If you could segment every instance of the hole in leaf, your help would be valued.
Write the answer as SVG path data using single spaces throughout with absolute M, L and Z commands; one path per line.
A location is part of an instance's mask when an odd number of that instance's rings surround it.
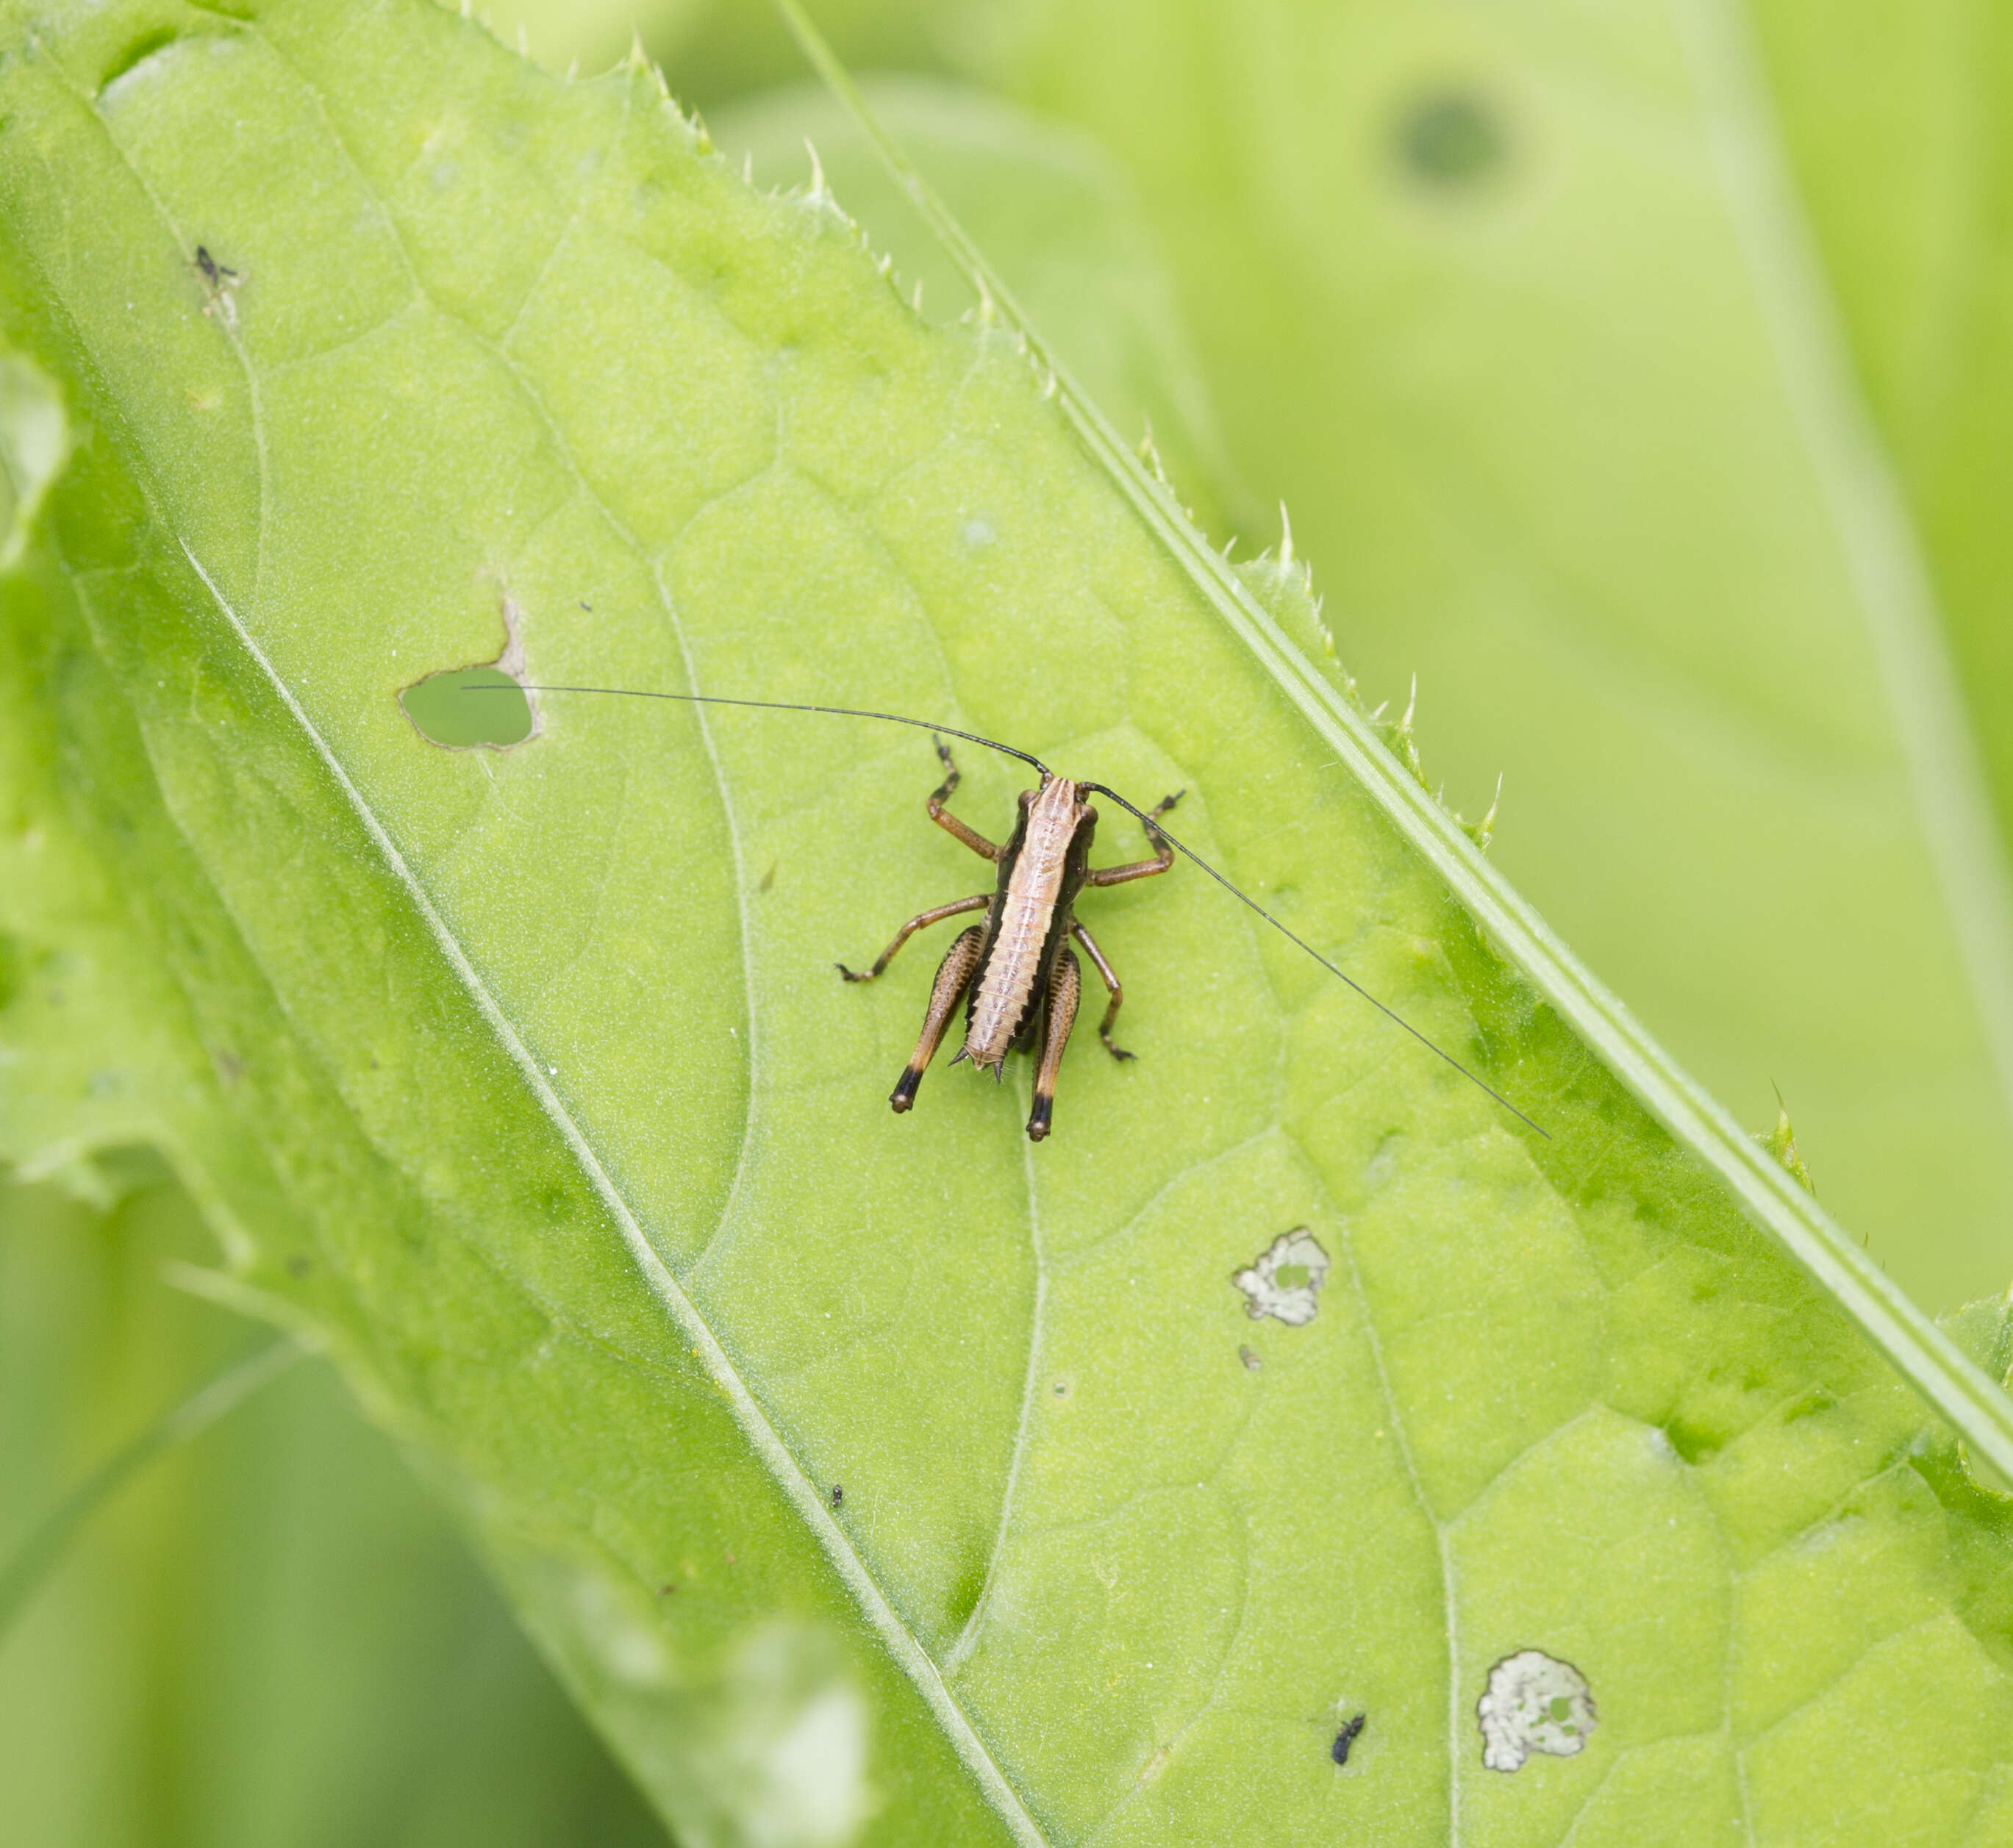
M 1439 188 L 1453 189 L 1476 184 L 1503 164 L 1508 153 L 1507 137 L 1496 112 L 1485 98 L 1469 91 L 1448 89 L 1428 93 L 1416 100 L 1400 115 L 1395 137 L 1400 163 L 1411 176 Z
M 531 736 L 536 727 L 529 699 L 517 679 L 496 666 L 488 665 L 437 672 L 405 688 L 399 695 L 400 704 L 415 727 L 431 742 L 449 748 L 509 747 Z

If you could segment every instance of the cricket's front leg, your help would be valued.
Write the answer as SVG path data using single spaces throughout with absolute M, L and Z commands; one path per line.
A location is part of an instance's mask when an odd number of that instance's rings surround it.
M 1175 849 L 1154 826 L 1155 820 L 1176 805 L 1185 791 L 1178 791 L 1163 799 L 1146 816 L 1144 824 L 1155 856 L 1153 859 L 1101 869 L 1091 869 L 1085 882 L 1092 887 L 1107 887 L 1165 873 L 1171 867 Z
M 946 771 L 945 779 L 928 800 L 927 811 L 931 820 L 980 856 L 996 863 L 1001 857 L 1002 849 L 949 811 L 945 806 L 962 779 L 949 749 L 940 737 L 934 739 L 938 756 Z
M 1046 1001 L 1042 1042 L 1035 1083 L 1033 1105 L 1026 1129 L 1029 1140 L 1039 1142 L 1049 1134 L 1053 1095 L 1061 1061 L 1078 1011 L 1082 986 L 1081 969 L 1073 953 L 1063 948 L 1052 971 Z
M 984 928 L 974 925 L 960 934 L 947 953 L 935 977 L 922 1031 L 914 1053 L 890 1096 L 891 1108 L 897 1113 L 906 1113 L 911 1106 L 921 1078 L 938 1049 L 946 1028 L 979 963 L 985 939 Z

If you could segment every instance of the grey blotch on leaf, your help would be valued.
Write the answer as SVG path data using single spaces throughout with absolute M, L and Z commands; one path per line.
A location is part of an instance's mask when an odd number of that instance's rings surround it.
M 1588 1684 L 1573 1664 L 1528 1649 L 1499 1661 L 1490 1671 L 1487 1688 L 1477 1704 L 1477 1718 L 1484 1742 L 1483 1761 L 1486 1768 L 1503 1772 L 1517 1771 L 1534 1752 L 1565 1757 L 1581 1752 L 1597 1718 Z
M 1318 1309 L 1318 1296 L 1329 1269 L 1330 1258 L 1307 1227 L 1302 1226 L 1278 1237 L 1249 1267 L 1235 1272 L 1231 1281 L 1245 1295 L 1246 1314 L 1254 1321 L 1269 1315 L 1289 1326 L 1301 1326 L 1312 1321 Z

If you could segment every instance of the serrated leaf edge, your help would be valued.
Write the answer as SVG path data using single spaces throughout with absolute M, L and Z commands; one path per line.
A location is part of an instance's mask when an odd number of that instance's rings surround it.
M 1743 1210 L 1850 1316 L 1906 1379 L 1999 1470 L 2013 1475 L 2013 1399 L 1975 1364 L 1639 1023 L 1486 860 L 1474 841 L 1396 760 L 1370 724 L 1296 646 L 1117 433 L 1033 327 L 1011 292 L 879 120 L 797 0 L 774 0 L 813 67 L 853 117 L 893 179 L 992 313 L 1024 342 L 1032 364 L 1089 450 L 1203 595 L 1393 821 L 1446 881 L 1456 898 L 1644 1107 L 1724 1181 Z

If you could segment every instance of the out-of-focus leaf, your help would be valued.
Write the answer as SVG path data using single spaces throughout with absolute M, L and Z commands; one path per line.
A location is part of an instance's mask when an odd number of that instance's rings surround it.
M 10 338 L 69 404 L 76 451 L 0 601 L 0 918 L 14 942 L 0 1120 L 12 1160 L 73 1167 L 112 1132 L 163 1146 L 223 1236 L 231 1288 L 325 1336 L 369 1407 L 434 1459 L 528 1624 L 667 1817 L 717 1843 L 1500 1842 L 1836 1839 L 1872 1807 L 1924 1848 L 2000 1824 L 2013 1793 L 2007 1514 L 1861 1330 L 1735 1211 L 1738 1196 L 1845 1289 L 1900 1360 L 2004 1456 L 2005 1407 L 1940 1339 L 1883 1306 L 1800 1187 L 1678 1082 L 1616 1003 L 1593 991 L 1288 638 L 1313 633 L 1296 574 L 1253 571 L 1271 614 L 1195 569 L 1196 542 L 1136 479 L 1095 459 L 1002 330 L 928 326 L 896 299 L 832 202 L 751 193 L 636 71 L 563 88 L 430 7 L 277 4 L 248 19 L 128 3 L 11 20 L 0 53 L 0 306 Z M 828 966 L 991 872 L 921 819 L 936 765 L 924 738 L 832 720 L 538 695 L 536 730 L 510 748 L 432 744 L 398 699 L 417 681 L 492 659 L 535 681 L 816 699 L 962 722 L 1147 798 L 1185 787 L 1181 834 L 1543 1123 L 1532 1132 L 1196 874 L 1093 895 L 1085 917 L 1128 979 L 1123 1067 L 1083 1035 L 1046 1144 L 1021 1135 L 1025 1094 L 939 1069 L 905 1118 L 881 1101 L 910 1045 L 926 967 L 848 988 Z M 1535 1719 L 1578 1753 L 1484 1762 L 1484 1694 L 1534 1651 L 1592 1692 Z M 997 829 L 1015 779 L 970 749 L 959 807 Z M 1537 979 L 1693 1142 L 1675 1143 L 1540 996 Z M 1527 960 L 1498 956 L 1452 895 L 1457 884 Z M 1987 1309 L 1961 1332 L 1995 1357 L 2003 1330 Z M 1108 816 L 1099 857 L 1142 848 Z
M 1754 52 L 1775 108 L 1784 148 L 1868 399 L 1923 536 L 1941 614 L 2005 835 L 2013 831 L 2013 524 L 2004 517 L 2004 488 L 2013 461 L 2013 302 L 2007 280 L 2009 228 L 2004 204 L 2013 173 L 2005 100 L 2013 90 L 2008 22 L 1997 9 L 1929 6 L 1893 9 L 1854 0 L 1820 8 L 1796 0 L 1750 0 Z
M 363 1841 L 413 1848 L 547 1848 L 562 1842 L 642 1848 L 663 1836 L 521 1639 L 452 1530 L 319 1364 L 277 1382 L 192 1447 L 159 1458 L 95 1514 L 0 1646 L 0 1771 L 8 1840 L 45 1848 L 341 1848 Z M 75 1178 L 109 1204 L 88 1207 L 52 1186 L 0 1189 L 0 1559 L 78 1478 L 231 1355 L 271 1336 L 162 1283 L 163 1265 L 209 1260 L 214 1246 L 188 1199 L 151 1164 L 118 1151 Z
M 1780 1085 L 1826 1200 L 1922 1301 L 1943 1304 L 2005 1284 L 2013 1221 L 2013 951 L 2004 874 L 1922 580 L 1917 534 L 1868 434 L 1821 293 L 1807 288 L 1793 199 L 1773 186 L 1766 97 L 1744 64 L 1738 9 L 1386 4 L 1028 0 L 999 24 L 997 66 L 1031 106 L 1083 126 L 1127 166 L 1174 264 L 1237 473 L 1263 505 L 1283 497 L 1318 574 L 1340 656 L 1376 697 L 1403 700 L 1415 671 L 1428 761 L 1471 807 L 1507 778 L 1496 856 L 1570 942 L 1718 1093 L 1764 1121 Z M 1932 7 L 1872 36 L 1826 9 L 1773 7 L 1786 62 L 1806 61 L 1807 170 L 1853 251 L 1873 338 L 1943 423 L 1911 411 L 1900 445 L 1936 507 L 1924 531 L 1947 579 L 1972 574 L 1973 678 L 1993 685 L 2000 441 L 1988 319 L 1991 208 L 1959 196 L 1990 161 L 1935 86 L 1961 72 L 1982 123 L 1997 70 Z M 1875 152 L 1854 99 L 1877 95 L 1887 128 Z M 1952 316 L 1979 330 L 1974 346 L 1943 339 Z

